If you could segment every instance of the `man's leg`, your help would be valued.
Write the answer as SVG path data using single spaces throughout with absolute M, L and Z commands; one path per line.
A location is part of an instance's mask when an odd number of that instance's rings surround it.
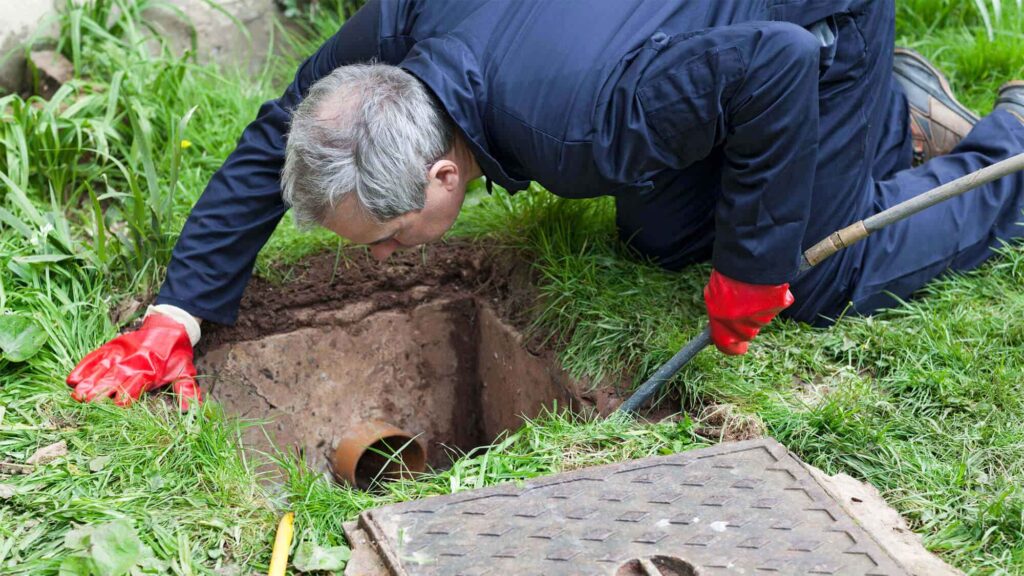
M 1005 110 L 983 120 L 953 152 L 910 171 L 912 153 L 908 106 L 903 91 L 893 78 L 894 2 L 867 0 L 853 14 L 836 16 L 838 52 L 821 79 L 819 155 L 810 220 L 803 244 L 805 249 L 834 231 L 938 185 L 1024 150 L 1024 128 Z M 782 315 L 821 325 L 840 315 L 853 300 L 856 312 L 869 313 L 896 302 L 887 292 L 904 297 L 947 269 L 963 270 L 980 264 L 1000 240 L 1024 236 L 1021 213 L 1024 178 L 1017 174 L 915 216 L 845 250 L 798 278 L 791 286 L 798 301 Z M 713 208 L 719 192 L 719 158 L 714 156 L 679 173 L 664 173 L 652 192 L 617 199 L 620 236 L 642 254 L 675 271 L 690 263 L 708 258 L 713 240 Z
M 992 249 L 1006 241 L 1024 237 L 1024 174 L 1017 173 L 945 202 L 874 234 L 865 241 L 858 275 L 851 287 L 850 299 L 857 313 L 867 314 L 896 303 L 895 297 L 906 298 L 930 280 L 948 270 L 958 271 L 972 269 L 992 255 Z M 874 212 L 880 211 L 954 179 L 1024 151 L 1024 123 L 1008 112 L 998 110 L 982 120 L 951 154 L 935 158 L 916 168 L 899 172 L 893 178 L 874 184 Z
M 913 141 L 911 137 L 909 109 L 903 91 L 898 82 L 893 81 L 889 97 L 889 102 L 885 107 L 887 114 L 881 125 L 886 128 L 879 139 L 874 155 L 874 162 L 872 170 L 872 178 L 877 181 L 890 179 L 897 172 L 908 169 L 912 166 L 914 155 Z
M 894 30 L 894 2 L 865 0 L 855 14 L 839 15 L 826 23 L 837 32 L 833 46 L 823 48 L 823 54 L 831 52 L 831 63 L 820 81 L 821 142 L 811 221 L 805 239 L 805 248 L 867 212 L 873 202 L 868 190 L 872 174 L 881 178 L 909 167 L 912 155 L 907 103 L 891 74 Z M 621 239 L 642 255 L 671 270 L 678 270 L 690 263 L 709 259 L 714 239 L 714 208 L 720 193 L 722 157 L 718 152 L 680 172 L 664 172 L 657 177 L 652 190 L 643 194 L 628 193 L 616 198 L 617 223 Z M 843 269 L 835 262 L 829 262 L 793 284 L 798 300 L 788 315 L 813 320 L 821 310 L 832 310 L 845 304 L 846 292 L 834 289 L 836 285 L 848 286 L 854 271 Z M 869 46 L 864 38 L 874 39 Z M 842 272 L 845 280 L 836 278 Z
M 838 82 L 829 83 L 832 68 L 823 77 L 820 152 L 810 224 L 803 248 L 807 248 L 833 231 L 949 181 L 1024 150 L 1024 125 L 1007 111 L 998 111 L 980 122 L 952 152 L 910 170 L 910 134 L 907 103 L 900 86 L 892 79 L 892 6 L 889 1 L 869 4 L 847 24 L 847 38 L 858 33 L 869 39 L 860 58 L 855 50 L 843 52 L 842 27 L 836 64 L 848 61 Z M 1024 207 L 1024 176 L 1017 174 L 930 209 L 882 231 L 830 258 L 792 284 L 798 302 L 783 314 L 799 320 L 823 325 L 845 311 L 852 300 L 852 312 L 868 314 L 906 297 L 946 270 L 965 270 L 979 265 L 1001 241 L 1024 236 L 1021 211 Z
M 867 0 L 856 5 L 852 13 L 835 16 L 836 34 L 836 53 L 831 65 L 824 71 L 819 83 L 819 148 L 810 216 L 802 247 L 806 249 L 835 231 L 860 219 L 871 212 L 874 203 L 871 192 L 874 176 L 884 176 L 910 166 L 911 154 L 907 103 L 892 75 L 895 28 L 895 6 L 892 0 L 877 1 Z M 840 314 L 848 301 L 850 288 L 857 278 L 860 246 L 854 246 L 827 260 L 790 283 L 796 303 L 783 312 L 783 316 L 814 323 L 828 322 L 822 315 L 833 316 Z

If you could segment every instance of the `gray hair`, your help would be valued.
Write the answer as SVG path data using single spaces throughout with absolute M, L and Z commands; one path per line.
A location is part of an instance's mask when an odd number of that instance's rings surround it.
M 340 67 L 313 85 L 293 114 L 282 175 L 283 200 L 292 208 L 296 222 L 301 226 L 323 223 L 330 211 L 352 191 L 370 218 L 385 221 L 424 207 L 428 167 L 451 150 L 454 134 L 453 123 L 433 95 L 418 79 L 398 67 L 380 64 L 360 64 Z

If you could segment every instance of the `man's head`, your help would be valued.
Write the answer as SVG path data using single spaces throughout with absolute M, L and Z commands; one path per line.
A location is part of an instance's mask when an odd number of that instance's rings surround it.
M 344 66 L 314 84 L 293 115 L 282 176 L 283 195 L 300 225 L 321 225 L 354 242 L 370 245 L 374 256 L 383 259 L 396 250 L 440 239 L 453 223 L 463 202 L 467 182 L 480 174 L 472 156 L 459 141 L 452 121 L 427 88 L 410 74 L 394 66 L 372 64 Z

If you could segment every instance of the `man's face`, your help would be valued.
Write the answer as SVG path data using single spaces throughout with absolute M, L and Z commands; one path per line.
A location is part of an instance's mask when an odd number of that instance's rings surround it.
M 421 245 L 439 240 L 453 225 L 464 201 L 466 184 L 462 179 L 457 166 L 449 160 L 440 160 L 431 167 L 425 197 L 425 204 L 422 210 L 408 213 L 383 223 L 373 221 L 359 205 L 354 194 L 348 194 L 322 225 L 328 229 L 356 244 L 368 245 L 371 253 L 376 259 L 383 261 L 396 251 Z

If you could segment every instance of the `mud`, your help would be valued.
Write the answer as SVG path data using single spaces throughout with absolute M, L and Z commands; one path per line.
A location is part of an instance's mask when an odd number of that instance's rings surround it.
M 311 465 L 325 469 L 328 456 L 347 427 L 360 421 L 383 420 L 420 436 L 427 449 L 428 462 L 436 468 L 449 464 L 452 456 L 489 443 L 503 431 L 518 428 L 523 416 L 534 417 L 550 406 L 606 414 L 620 401 L 615 389 L 593 388 L 570 378 L 559 366 L 552 352 L 527 341 L 523 331 L 536 299 L 527 264 L 516 255 L 465 244 L 448 244 L 406 253 L 381 265 L 369 259 L 361 249 L 315 256 L 290 271 L 291 280 L 279 285 L 257 279 L 248 288 L 236 327 L 205 327 L 197 364 L 206 388 L 232 415 L 268 421 L 263 428 L 250 428 L 242 442 L 255 449 L 300 447 Z
M 352 323 L 380 310 L 408 310 L 426 301 L 451 296 L 472 296 L 487 301 L 505 319 L 522 328 L 529 321 L 536 298 L 530 266 L 525 257 L 509 250 L 499 250 L 469 243 L 447 243 L 426 246 L 420 249 L 398 253 L 383 263 L 375 262 L 363 248 L 350 248 L 337 253 L 327 251 L 274 271 L 286 281 L 272 282 L 256 276 L 252 279 L 241 302 L 238 320 L 234 326 L 203 326 L 203 339 L 198 348 L 199 353 L 226 343 L 255 339 L 304 327 L 328 324 L 340 325 Z

